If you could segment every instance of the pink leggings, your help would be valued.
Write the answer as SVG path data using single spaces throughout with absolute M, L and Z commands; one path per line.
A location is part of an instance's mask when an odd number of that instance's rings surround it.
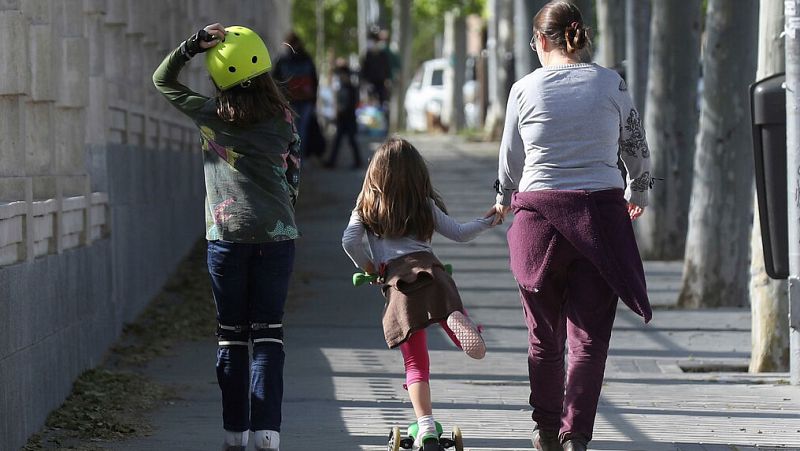
M 430 363 L 427 344 L 427 336 L 425 328 L 415 332 L 404 342 L 399 346 L 403 356 L 406 375 L 406 381 L 404 388 L 419 382 L 429 382 L 430 376 Z M 445 320 L 439 323 L 453 342 L 460 348 L 460 344 L 451 329 L 447 325 Z

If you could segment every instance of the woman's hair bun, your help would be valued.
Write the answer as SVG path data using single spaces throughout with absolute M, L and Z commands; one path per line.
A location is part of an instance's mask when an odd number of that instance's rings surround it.
M 573 53 L 584 48 L 588 42 L 587 33 L 583 23 L 576 21 L 574 21 L 566 26 L 565 33 L 566 49 L 568 53 Z
M 589 29 L 585 26 L 580 10 L 573 3 L 563 0 L 552 0 L 541 8 L 534 18 L 534 24 L 533 31 L 542 34 L 556 47 L 571 54 L 591 45 L 589 33 Z

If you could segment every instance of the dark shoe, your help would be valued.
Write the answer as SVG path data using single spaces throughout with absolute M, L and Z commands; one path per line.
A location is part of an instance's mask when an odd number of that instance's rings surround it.
M 569 439 L 563 443 L 563 451 L 587 451 L 587 445 L 583 442 L 576 439 Z
M 542 430 L 537 427 L 534 428 L 532 436 L 532 441 L 534 448 L 538 451 L 563 451 L 558 436 L 559 434 L 557 430 Z

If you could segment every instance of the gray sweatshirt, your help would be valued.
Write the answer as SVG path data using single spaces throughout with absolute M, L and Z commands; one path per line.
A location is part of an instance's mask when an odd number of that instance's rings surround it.
M 504 131 L 499 153 L 499 172 L 500 192 L 497 202 L 509 206 L 514 191 L 559 190 L 583 190 L 594 191 L 626 187 L 618 165 L 618 155 L 622 159 L 628 174 L 626 197 L 630 202 L 642 207 L 648 205 L 648 193 L 651 183 L 649 151 L 639 114 L 634 107 L 625 83 L 616 72 L 593 64 L 574 64 L 540 68 L 516 82 L 512 87 L 508 101 Z
M 413 252 L 425 251 L 432 252 L 430 241 L 422 241 L 410 236 L 395 238 L 381 238 L 367 231 L 356 210 L 353 210 L 348 225 L 343 234 L 342 243 L 345 251 L 357 267 L 366 268 L 367 263 L 371 262 L 377 267 L 391 260 Z M 481 218 L 465 223 L 459 223 L 443 212 L 431 201 L 435 231 L 454 241 L 461 242 L 470 241 L 480 233 L 491 228 L 492 218 Z M 364 234 L 368 237 L 369 255 L 363 242 Z

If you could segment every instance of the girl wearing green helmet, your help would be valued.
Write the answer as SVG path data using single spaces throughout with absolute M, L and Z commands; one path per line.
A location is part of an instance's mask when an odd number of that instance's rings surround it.
M 269 73 L 271 63 L 266 46 L 256 33 L 244 27 L 228 27 L 214 23 L 197 32 L 167 56 L 153 74 L 154 84 L 170 103 L 195 123 L 201 136 L 206 186 L 206 238 L 208 242 L 208 265 L 217 312 L 218 329 L 217 376 L 222 395 L 226 450 L 245 450 L 252 429 L 257 450 L 278 450 L 283 390 L 283 369 L 284 359 L 282 318 L 294 256 L 294 241 L 298 236 L 294 215 L 294 206 L 298 191 L 300 162 L 299 141 L 294 123 L 294 115 Z M 196 54 L 206 52 L 206 64 L 216 89 L 215 95 L 208 97 L 193 91 L 177 81 L 180 71 Z M 249 351 L 252 342 L 252 358 Z

